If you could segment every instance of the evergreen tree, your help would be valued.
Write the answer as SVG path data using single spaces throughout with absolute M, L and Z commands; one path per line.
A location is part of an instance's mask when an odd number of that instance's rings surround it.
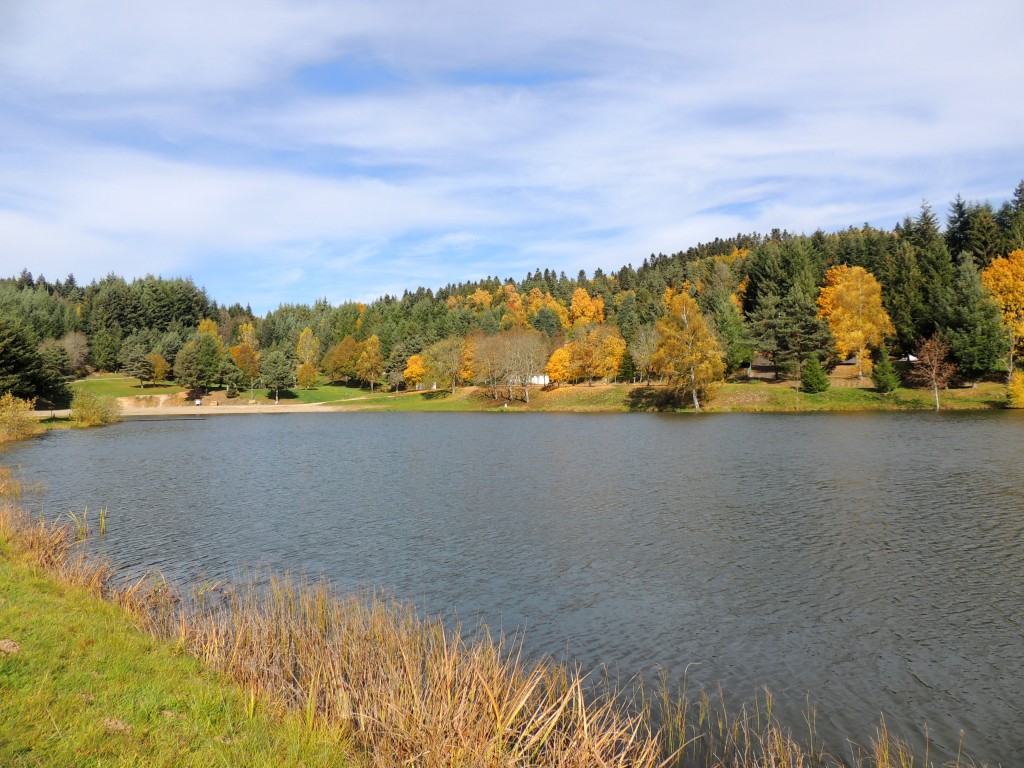
M 777 337 L 778 349 L 775 362 L 781 372 L 785 375 L 799 377 L 805 364 L 812 354 L 818 356 L 820 365 L 822 359 L 832 361 L 835 341 L 826 321 L 819 316 L 818 306 L 810 295 L 798 285 L 794 285 L 780 305 L 780 322 L 777 328 Z
M 754 354 L 753 343 L 749 330 L 737 306 L 728 299 L 717 304 L 711 317 L 714 323 L 716 333 L 723 349 L 727 373 L 732 373 L 742 367 L 747 366 L 751 363 Z
M 971 259 L 962 260 L 958 270 L 956 290 L 959 300 L 950 313 L 943 335 L 949 341 L 951 356 L 959 371 L 968 379 L 975 382 L 986 373 L 995 369 L 1002 357 L 1007 345 L 1006 333 L 1002 323 L 1002 316 L 998 307 L 983 286 L 979 273 Z
M 280 390 L 289 388 L 294 385 L 295 375 L 293 364 L 281 350 L 277 349 L 269 352 L 263 357 L 261 368 L 261 376 L 266 387 L 275 391 L 275 404 L 279 403 Z
M 968 243 L 968 248 L 973 255 L 975 264 L 979 269 L 983 269 L 995 258 L 1004 254 L 1002 236 L 995 222 L 990 206 L 986 205 L 977 208 L 973 211 L 970 220 Z
M 883 343 L 875 353 L 874 364 L 871 376 L 876 389 L 880 393 L 889 393 L 895 391 L 900 385 L 900 379 L 886 347 Z
M 37 349 L 37 344 L 31 333 L 20 319 L 0 315 L 0 394 L 8 393 L 22 399 L 31 399 L 39 397 L 51 398 L 58 395 L 63 382 L 55 382 L 45 369 L 43 361 Z
M 153 374 L 152 362 L 148 359 L 149 347 L 144 338 L 145 334 L 131 334 L 122 344 L 118 356 L 119 365 L 120 369 L 129 375 L 139 379 L 140 386 L 144 387 L 146 382 L 152 380 Z
M 93 365 L 101 371 L 116 371 L 122 340 L 122 334 L 119 326 L 115 325 L 111 327 L 101 329 L 93 334 L 91 338 L 90 354 Z
M 820 363 L 816 353 L 812 353 L 808 358 L 800 374 L 800 391 L 811 394 L 814 394 L 826 391 L 830 386 L 830 380 L 828 375 Z
M 896 240 L 886 250 L 881 259 L 877 277 L 883 288 L 882 294 L 883 304 L 893 324 L 899 349 L 906 351 L 912 349 L 919 337 L 918 328 L 923 322 L 927 311 L 923 296 L 923 280 L 917 261 L 916 249 L 909 242 Z
M 182 347 L 175 359 L 174 366 L 175 380 L 182 386 L 189 390 L 205 391 L 213 386 L 220 380 L 222 365 L 221 351 L 216 339 L 210 333 L 197 333 L 189 342 Z
M 971 206 L 958 194 L 955 200 L 951 203 L 946 225 L 945 240 L 948 251 L 957 258 L 961 253 L 970 249 Z
M 763 294 L 757 307 L 750 316 L 749 328 L 754 349 L 771 363 L 775 369 L 776 379 L 778 375 L 777 359 L 780 348 L 780 339 L 782 332 L 783 319 L 781 305 L 781 300 L 778 295 L 771 293 Z

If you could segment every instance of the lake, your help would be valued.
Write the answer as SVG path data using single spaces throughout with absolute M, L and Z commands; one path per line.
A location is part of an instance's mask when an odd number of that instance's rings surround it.
M 92 545 L 130 575 L 155 567 L 182 583 L 240 578 L 254 565 L 326 575 L 342 590 L 383 589 L 473 627 L 478 621 L 509 632 L 524 629 L 526 649 L 608 668 L 622 679 L 664 668 L 677 685 L 686 669 L 690 687 L 721 685 L 733 702 L 768 686 L 783 720 L 801 734 L 808 700 L 818 707 L 818 729 L 836 754 L 845 754 L 846 736 L 865 743 L 884 711 L 888 724 L 919 747 L 926 726 L 934 756 L 955 753 L 962 728 L 967 752 L 994 764 L 1024 765 L 1024 413 L 960 413 L 660 415 L 365 413 L 215 417 L 203 420 L 137 420 L 98 430 L 57 432 L 13 447 L 3 458 L 48 485 L 34 509 L 50 515 L 108 508 L 108 535 Z

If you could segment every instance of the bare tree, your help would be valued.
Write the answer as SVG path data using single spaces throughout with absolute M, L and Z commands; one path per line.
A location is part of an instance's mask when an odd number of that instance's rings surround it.
M 956 366 L 948 360 L 950 346 L 941 335 L 937 333 L 928 339 L 920 341 L 915 353 L 917 359 L 909 376 L 913 382 L 932 388 L 935 401 L 935 409 L 939 410 L 940 406 L 938 392 L 940 388 L 945 388 L 956 371 Z
M 529 387 L 533 378 L 544 371 L 548 357 L 548 347 L 545 336 L 540 332 L 533 329 L 512 328 L 502 334 L 505 338 L 504 353 L 504 373 L 509 392 L 509 400 L 513 399 L 515 386 L 522 386 L 524 402 L 529 403 Z
M 649 384 L 653 368 L 652 363 L 658 344 L 659 339 L 657 329 L 653 326 L 641 326 L 635 333 L 633 341 L 629 346 L 629 351 L 632 357 L 638 373 L 646 379 L 646 383 Z

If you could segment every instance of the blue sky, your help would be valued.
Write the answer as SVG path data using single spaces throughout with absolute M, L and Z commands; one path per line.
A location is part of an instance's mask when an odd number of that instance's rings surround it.
M 1020 99 L 1018 35 L 1024 24 L 1024 5 L 1017 0 L 952 3 L 851 0 L 828 2 L 534 2 L 243 0 L 152 2 L 145 0 L 0 0 L 0 275 L 29 270 L 53 280 L 72 271 L 81 283 L 108 274 L 190 276 L 221 303 L 248 302 L 261 314 L 283 302 L 359 300 L 495 275 L 519 279 L 534 268 L 609 270 L 721 236 L 780 227 L 802 233 L 869 222 L 889 228 L 928 199 L 942 219 L 953 196 L 1004 201 L 1024 174 L 1024 99 Z

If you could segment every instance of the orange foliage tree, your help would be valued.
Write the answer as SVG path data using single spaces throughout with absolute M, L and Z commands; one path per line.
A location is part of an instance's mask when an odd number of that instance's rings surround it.
M 321 361 L 321 367 L 324 374 L 329 381 L 345 380 L 358 376 L 357 367 L 362 350 L 361 345 L 349 334 L 340 342 L 330 348 Z
M 565 345 L 554 350 L 551 355 L 546 366 L 546 373 L 550 382 L 557 385 L 565 384 L 572 380 L 572 357 L 570 349 Z
M 592 323 L 604 323 L 604 299 L 600 296 L 591 297 L 585 289 L 577 288 L 573 293 L 569 310 L 569 318 L 573 327 L 579 327 L 588 325 Z
M 421 384 L 426 373 L 426 367 L 422 355 L 416 354 L 409 357 L 403 375 L 404 380 L 409 387 L 415 389 Z

